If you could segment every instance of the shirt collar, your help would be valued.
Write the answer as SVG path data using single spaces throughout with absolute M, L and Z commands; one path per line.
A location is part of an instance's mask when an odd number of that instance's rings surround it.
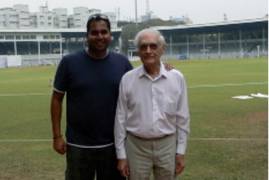
M 164 66 L 162 62 L 161 61 L 160 72 L 158 78 L 162 77 L 167 78 L 168 74 L 168 73 Z M 144 76 L 149 77 L 148 73 L 146 72 L 143 65 L 141 67 L 140 65 L 139 72 L 139 78 L 142 78 Z

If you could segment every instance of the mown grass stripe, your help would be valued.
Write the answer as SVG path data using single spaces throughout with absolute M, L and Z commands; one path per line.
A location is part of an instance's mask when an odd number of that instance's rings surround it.
M 0 92 L 0 97 L 6 97 L 21 96 L 46 96 L 51 94 L 48 93 L 5 93 L 1 94 Z
M 213 137 L 215 138 L 189 138 L 189 141 L 266 141 L 269 139 L 265 138 L 219 138 Z M 0 139 L 0 143 L 13 143 L 30 142 L 50 142 L 53 140 L 49 139 Z
M 204 84 L 192 86 L 187 87 L 190 89 L 201 88 L 210 88 L 227 87 L 245 86 L 260 85 L 264 85 L 269 83 L 267 82 L 248 82 L 244 83 L 233 83 L 217 84 Z M 0 93 L 0 97 L 5 97 L 22 96 L 43 96 L 52 95 L 49 93 Z
M 260 85 L 264 85 L 269 83 L 267 82 L 246 82 L 244 83 L 232 83 L 216 84 L 206 84 L 191 86 L 189 86 L 190 89 L 199 88 L 211 88 L 226 87 L 231 87 L 235 86 L 233 87 L 240 86 L 245 86 Z

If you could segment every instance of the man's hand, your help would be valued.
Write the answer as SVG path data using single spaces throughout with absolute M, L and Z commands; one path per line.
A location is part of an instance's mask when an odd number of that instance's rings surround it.
M 178 175 L 182 173 L 185 167 L 184 155 L 178 154 L 176 154 L 176 175 Z
M 127 159 L 118 159 L 117 169 L 118 169 L 123 177 L 128 177 L 130 173 L 129 174 L 129 169 Z
M 54 139 L 53 140 L 53 146 L 54 150 L 60 154 L 63 154 L 61 155 L 65 154 L 66 150 L 66 144 L 62 136 L 59 137 Z
M 166 70 L 169 71 L 173 69 L 175 68 L 170 64 L 166 63 L 163 63 Z

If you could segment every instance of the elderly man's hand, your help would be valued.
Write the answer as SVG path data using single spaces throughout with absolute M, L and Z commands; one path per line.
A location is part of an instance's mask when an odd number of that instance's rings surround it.
M 176 154 L 176 173 L 175 171 L 176 175 L 177 175 L 181 174 L 183 171 L 185 167 L 185 164 L 184 155 L 178 154 Z
M 128 164 L 127 159 L 118 159 L 118 163 L 117 167 L 120 172 L 122 176 L 127 177 L 128 177 L 130 173 L 129 172 L 129 168 Z

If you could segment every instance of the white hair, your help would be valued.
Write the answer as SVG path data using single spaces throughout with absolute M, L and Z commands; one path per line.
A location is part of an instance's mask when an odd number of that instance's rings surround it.
M 139 47 L 141 39 L 141 37 L 145 34 L 149 34 L 147 33 L 154 34 L 158 37 L 158 43 L 164 47 L 166 46 L 166 42 L 164 36 L 157 30 L 151 28 L 147 28 L 145 29 L 144 29 L 138 32 L 135 37 L 134 41 L 134 45 L 137 47 Z

